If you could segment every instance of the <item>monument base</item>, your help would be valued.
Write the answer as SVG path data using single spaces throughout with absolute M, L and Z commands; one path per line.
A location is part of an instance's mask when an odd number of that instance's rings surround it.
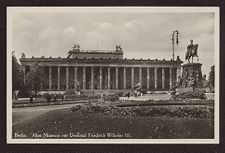
M 182 65 L 183 70 L 182 75 L 182 81 L 180 85 L 180 87 L 190 88 L 194 85 L 195 88 L 201 88 L 203 87 L 202 80 L 201 63 L 190 63 Z

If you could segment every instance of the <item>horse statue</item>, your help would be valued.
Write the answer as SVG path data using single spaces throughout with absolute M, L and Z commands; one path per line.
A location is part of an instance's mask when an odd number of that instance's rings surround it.
M 187 46 L 187 50 L 185 58 L 186 61 L 187 59 L 189 63 L 189 61 L 192 56 L 192 63 L 193 61 L 193 57 L 198 57 L 199 59 L 197 52 L 198 48 L 198 44 L 193 44 L 193 40 L 189 41 L 191 42 L 191 44 Z
M 116 47 L 116 51 L 122 51 L 122 49 L 121 45 L 117 45 Z
M 75 51 L 80 50 L 80 45 L 78 44 L 74 44 L 73 47 L 72 51 Z

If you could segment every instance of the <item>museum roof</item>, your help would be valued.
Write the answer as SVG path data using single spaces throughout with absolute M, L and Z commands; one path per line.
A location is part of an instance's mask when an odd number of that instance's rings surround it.
M 66 58 L 60 58 L 62 57 L 54 58 L 51 57 L 47 58 L 43 57 L 39 58 L 31 57 L 33 58 L 21 58 L 20 61 L 21 63 L 32 62 L 44 62 L 49 63 L 47 62 L 64 63 L 72 63 L 87 64 L 94 63 L 92 64 L 99 63 L 97 64 L 106 63 L 110 63 L 133 64 L 144 64 L 159 63 L 172 64 L 173 62 L 171 58 L 171 60 L 167 60 L 163 59 L 164 60 L 152 59 L 133 59 L 135 58 L 129 59 L 126 58 L 122 59 L 93 59 L 95 58 L 90 59 L 86 59 Z M 175 60 L 174 63 L 179 64 L 183 63 L 183 61 L 179 60 Z
M 79 52 L 73 51 L 68 51 L 70 52 L 77 53 L 75 54 L 84 53 L 107 53 L 105 54 L 112 53 L 118 53 L 116 54 L 120 53 L 118 54 L 123 54 L 123 52 L 120 52 L 112 50 L 80 50 Z

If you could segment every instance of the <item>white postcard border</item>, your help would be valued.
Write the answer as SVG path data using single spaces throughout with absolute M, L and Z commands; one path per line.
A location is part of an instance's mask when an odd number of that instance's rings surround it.
M 219 53 L 219 44 L 220 40 L 219 35 L 219 31 L 220 27 L 219 22 L 219 7 L 7 7 L 7 63 L 6 67 L 7 73 L 7 96 L 7 117 L 6 115 L 7 126 L 6 130 L 7 134 L 7 143 L 10 144 L 218 144 L 219 142 L 219 80 L 219 60 L 220 62 Z M 47 12 L 51 13 L 58 12 L 70 13 L 79 12 L 85 13 L 86 12 L 93 12 L 97 13 L 110 12 L 115 13 L 119 12 L 134 13 L 198 13 L 211 12 L 215 13 L 214 22 L 214 28 L 215 36 L 214 40 L 215 48 L 215 102 L 214 135 L 214 139 L 12 139 L 12 91 L 12 54 L 12 20 L 13 14 L 18 12 L 27 12 L 25 13 L 33 12 L 38 13 Z

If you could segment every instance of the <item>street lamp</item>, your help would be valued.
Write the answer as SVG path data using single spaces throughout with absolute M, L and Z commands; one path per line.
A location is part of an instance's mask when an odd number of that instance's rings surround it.
M 177 47 L 179 43 L 178 36 L 179 33 L 177 29 L 176 31 L 173 31 L 172 34 L 172 40 L 171 38 L 172 42 L 172 59 L 173 63 L 172 61 L 173 66 L 172 71 L 172 89 L 174 86 L 174 80 L 173 82 L 174 74 L 174 68 L 175 70 L 174 65 L 174 48 L 175 42 L 177 45 Z M 176 34 L 176 43 L 175 41 L 175 33 Z

